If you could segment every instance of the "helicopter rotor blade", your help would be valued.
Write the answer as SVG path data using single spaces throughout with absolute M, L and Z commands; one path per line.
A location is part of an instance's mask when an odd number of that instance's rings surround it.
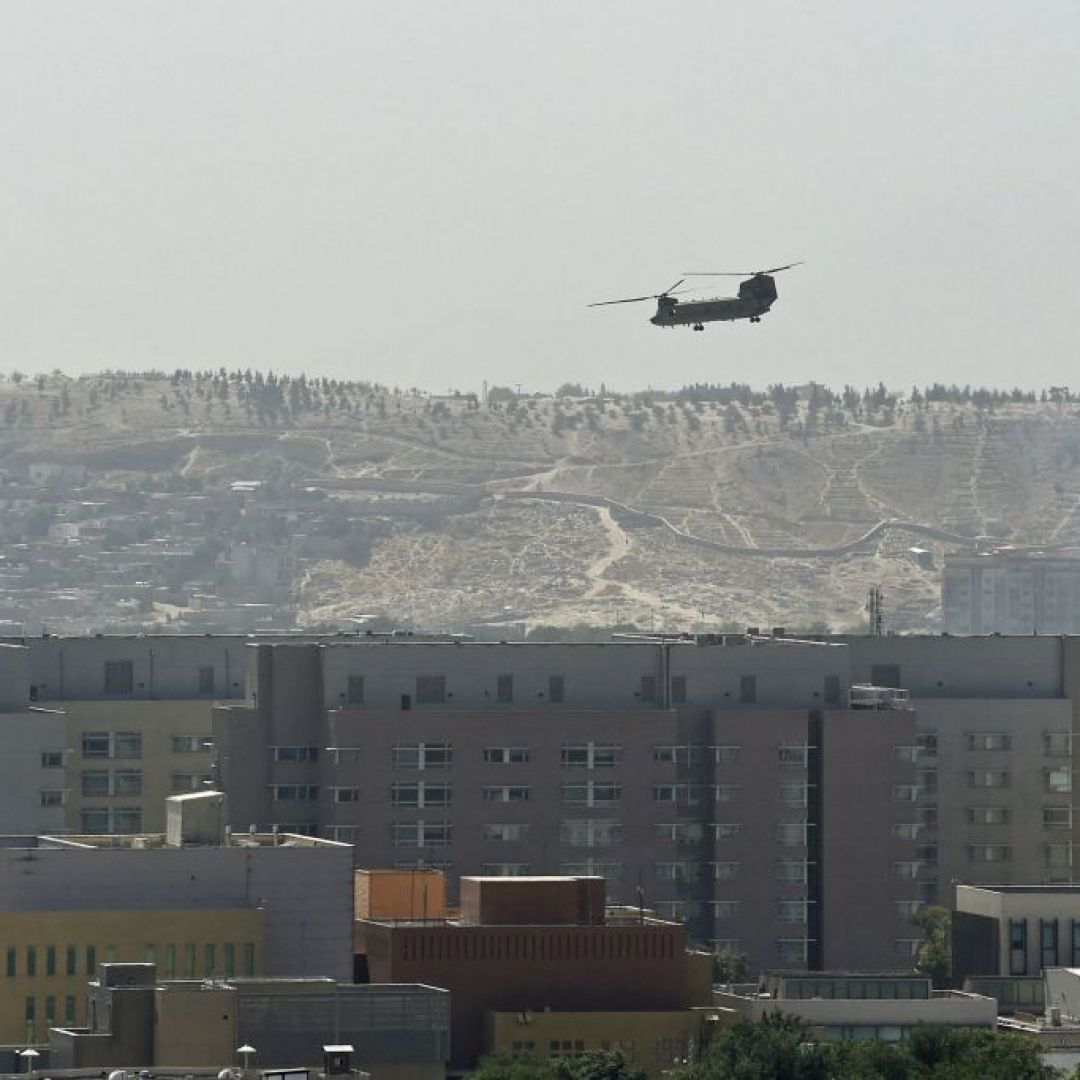
M 686 272 L 688 276 L 727 276 L 750 277 L 762 274 L 771 275 L 804 264 L 805 260 L 800 261 L 773 268 L 763 270 L 730 272 Z
M 587 305 L 587 307 L 602 306 L 635 302 L 657 299 L 660 294 L 654 294 L 652 295 L 601 302 L 592 303 Z
M 678 288 L 686 279 L 685 277 L 680 279 L 662 293 L 658 294 L 657 298 L 671 294 L 674 289 Z

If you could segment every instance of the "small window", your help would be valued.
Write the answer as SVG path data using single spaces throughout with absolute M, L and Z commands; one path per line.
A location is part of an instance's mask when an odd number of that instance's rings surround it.
M 83 770 L 81 774 L 81 794 L 85 797 L 106 796 L 110 795 L 110 776 L 108 770 Z
M 365 690 L 364 677 L 360 675 L 349 675 L 347 685 L 346 703 L 349 705 L 359 705 L 364 704 L 365 696 Z
M 360 789 L 357 787 L 338 787 L 333 789 L 334 802 L 339 803 L 354 803 L 360 801 Z
M 40 806 L 48 808 L 61 807 L 66 805 L 66 791 L 62 789 L 41 789 L 40 794 Z
M 671 682 L 672 704 L 685 704 L 687 700 L 687 681 L 685 676 L 681 675 L 672 676 Z
M 551 675 L 548 681 L 548 698 L 551 703 L 564 703 L 564 677 L 561 675 Z
M 513 675 L 504 674 L 497 677 L 497 701 L 501 703 L 512 703 L 514 699 L 513 684 Z
M 416 677 L 416 701 L 418 705 L 441 704 L 446 701 L 446 683 L 445 676 L 440 675 L 436 676 L 426 675 Z
M 65 1024 L 69 1027 L 73 1026 L 77 1023 L 76 1008 L 76 997 L 73 995 L 65 995 L 64 1020 Z
M 83 732 L 81 739 L 81 754 L 84 759 L 108 759 L 111 754 L 111 740 L 108 733 L 96 732 Z
M 64 764 L 64 751 L 60 750 L 52 750 L 48 751 L 42 751 L 40 757 L 41 767 L 50 769 L 55 768 L 63 768 Z
M 70 976 L 77 975 L 77 950 L 75 946 L 69 945 L 66 949 L 66 968 L 65 973 Z
M 198 693 L 201 695 L 213 695 L 215 690 L 215 669 L 213 665 L 205 665 L 198 668 Z
M 753 703 L 757 701 L 757 687 L 756 676 L 752 675 L 743 675 L 740 679 L 740 702 L 745 703 Z
M 113 757 L 123 759 L 136 759 L 142 757 L 142 735 L 137 732 L 116 732 L 113 736 Z
M 967 749 L 974 751 L 1007 751 L 1011 749 L 1011 736 L 1006 733 L 968 733 L 967 738 Z
M 1042 811 L 1042 824 L 1045 829 L 1070 829 L 1072 825 L 1072 808 L 1068 806 L 1043 806 Z
M 640 680 L 640 698 L 643 703 L 655 703 L 657 698 L 657 684 L 655 676 L 649 675 L 647 676 L 642 676 Z
M 133 662 L 129 660 L 118 660 L 114 661 L 106 661 L 104 665 L 104 693 L 113 695 L 132 694 L 134 685 L 133 680 Z
M 57 972 L 57 954 L 55 945 L 50 945 L 46 947 L 46 969 L 45 974 L 48 976 L 55 976 Z

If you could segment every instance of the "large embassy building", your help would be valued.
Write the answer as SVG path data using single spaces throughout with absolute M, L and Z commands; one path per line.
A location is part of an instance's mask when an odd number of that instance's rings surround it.
M 210 781 L 226 789 L 233 830 L 302 831 L 354 844 L 356 865 L 448 869 L 448 878 L 488 874 L 601 874 L 611 899 L 687 921 L 691 940 L 744 950 L 755 967 L 895 968 L 909 963 L 919 935 L 908 920 L 918 902 L 949 902 L 949 884 L 1049 884 L 1073 880 L 1073 751 L 1080 669 L 1078 638 L 879 637 L 800 642 L 769 634 L 587 644 L 521 644 L 343 637 L 264 640 L 224 637 L 20 639 L 38 713 L 62 729 L 63 745 L 49 755 L 49 798 L 63 790 L 71 832 L 120 832 L 152 829 L 158 789 L 191 789 Z

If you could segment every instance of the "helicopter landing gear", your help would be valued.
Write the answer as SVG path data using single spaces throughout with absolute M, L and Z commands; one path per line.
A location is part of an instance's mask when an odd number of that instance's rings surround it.
M 750 316 L 749 321 L 752 323 L 761 323 L 761 316 Z
M 693 331 L 704 331 L 704 325 L 700 323 L 693 324 Z

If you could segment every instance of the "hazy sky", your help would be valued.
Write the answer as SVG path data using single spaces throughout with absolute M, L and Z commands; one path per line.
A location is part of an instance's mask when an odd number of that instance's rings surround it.
M 107 367 L 271 367 L 445 390 L 495 382 L 549 390 L 566 379 L 627 389 L 701 381 L 910 383 L 935 380 L 1033 386 L 1080 381 L 1080 7 L 1075 0 L 867 3 L 574 0 L 293 1 L 255 0 L 0 0 L 0 369 L 87 371 Z M 587 302 L 660 291 L 689 269 L 752 269 L 797 259 L 808 264 L 779 277 L 780 301 L 761 324 L 711 324 L 704 333 L 650 327 L 651 303 L 587 310 Z

